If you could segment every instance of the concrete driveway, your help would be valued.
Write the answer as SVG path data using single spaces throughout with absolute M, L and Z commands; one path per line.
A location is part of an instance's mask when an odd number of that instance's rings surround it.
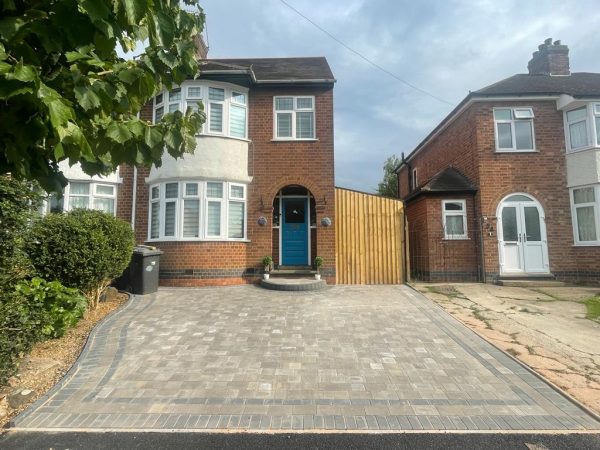
M 474 334 L 427 298 L 405 286 L 340 286 L 313 293 L 285 293 L 266 290 L 253 286 L 192 289 L 161 289 L 158 294 L 135 298 L 96 329 L 76 366 L 55 389 L 14 420 L 18 429 L 191 429 L 313 430 L 324 429 L 353 430 L 565 430 L 600 429 L 600 423 L 519 364 Z

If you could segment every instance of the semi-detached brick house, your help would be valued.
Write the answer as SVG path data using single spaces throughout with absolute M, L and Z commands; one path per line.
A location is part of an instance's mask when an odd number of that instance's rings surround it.
M 124 166 L 111 179 L 87 178 L 77 167 L 64 169 L 69 182 L 60 205 L 50 205 L 55 208 L 93 207 L 110 211 L 133 224 L 138 242 L 158 247 L 164 252 L 160 264 L 160 281 L 162 285 L 189 286 L 244 283 L 256 280 L 262 270 L 261 259 L 269 254 L 277 265 L 309 266 L 317 255 L 324 257 L 323 276 L 329 283 L 335 283 L 335 230 L 333 103 L 334 78 L 325 57 L 297 58 L 202 59 L 200 77 L 157 95 L 153 102 L 142 109 L 141 118 L 154 122 L 168 112 L 197 108 L 201 101 L 208 119 L 197 141 L 196 153 L 177 160 L 165 155 L 162 166 L 147 169 Z
M 502 277 L 555 277 L 562 280 L 585 282 L 600 282 L 600 73 L 570 73 L 567 45 L 546 40 L 533 55 L 528 67 L 529 74 L 518 74 L 471 93 L 419 144 L 397 169 L 400 195 L 405 202 L 410 234 L 411 269 L 414 276 L 428 280 L 495 280 Z

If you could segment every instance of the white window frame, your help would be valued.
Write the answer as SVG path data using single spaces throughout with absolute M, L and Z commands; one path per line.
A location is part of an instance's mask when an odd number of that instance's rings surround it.
M 600 184 L 593 184 L 591 185 L 579 186 L 570 188 L 571 215 L 573 228 L 574 244 L 576 246 L 600 246 Z M 594 208 L 594 212 L 596 231 L 596 241 L 580 241 L 579 236 L 576 209 L 590 206 Z M 574 195 L 574 190 L 585 189 L 588 188 L 593 188 L 594 190 L 595 201 L 586 203 L 575 204 Z
M 536 147 L 535 128 L 534 123 L 535 115 L 532 107 L 507 107 L 494 107 L 493 110 L 494 130 L 495 140 L 495 151 L 498 153 L 521 153 L 536 152 Z M 532 136 L 532 149 L 517 149 L 516 136 L 516 129 L 515 122 L 527 122 L 530 124 Z M 498 124 L 510 124 L 511 128 L 511 132 L 512 148 L 500 148 L 499 143 L 499 137 Z M 496 110 L 511 110 L 511 120 L 500 120 L 496 119 Z M 517 114 L 523 111 L 529 112 L 529 116 L 522 117 L 518 117 Z
M 147 242 L 170 241 L 234 241 L 247 242 L 247 192 L 248 186 L 244 184 L 217 180 L 182 179 L 166 181 L 149 185 L 149 197 Z M 199 237 L 183 237 L 183 228 L 184 199 L 198 199 L 200 203 L 199 233 Z M 228 238 L 229 210 L 228 206 L 230 201 L 244 203 L 244 229 L 242 238 Z M 220 236 L 208 236 L 208 201 L 219 201 L 221 205 L 221 210 Z M 165 223 L 164 216 L 166 202 L 176 200 L 175 229 L 175 236 L 164 236 Z M 152 223 L 151 208 L 153 203 L 159 203 L 158 222 L 159 235 L 155 239 L 151 235 L 151 227 Z M 221 199 L 208 197 L 207 182 L 223 183 L 223 195 Z M 178 199 L 166 199 L 166 185 L 171 183 L 178 183 Z M 185 184 L 198 183 L 198 196 L 188 196 L 185 192 Z M 244 198 L 232 197 L 231 192 L 232 185 L 242 187 L 244 192 Z M 152 190 L 157 186 L 159 190 L 159 199 L 152 199 Z
M 185 201 L 188 200 L 197 200 L 199 205 L 199 215 L 202 216 L 203 202 L 203 184 L 200 182 L 192 180 L 187 180 L 180 183 L 181 195 L 181 207 L 179 208 L 180 224 L 180 229 L 177 236 L 179 236 L 183 239 L 197 239 L 201 237 L 202 228 L 201 217 L 198 218 L 198 237 L 184 237 L 183 233 L 184 231 L 184 223 Z M 197 195 L 188 195 L 186 191 L 186 186 L 189 184 L 197 184 Z
M 417 168 L 414 168 L 412 171 L 411 175 L 412 179 L 411 181 L 412 183 L 412 189 L 413 191 L 417 189 L 418 185 L 418 175 Z
M 466 200 L 462 199 L 450 199 L 446 200 L 442 200 L 442 224 L 444 232 L 444 240 L 464 240 L 468 239 L 467 213 L 466 206 Z M 447 230 L 446 218 L 450 216 L 462 216 L 463 218 L 464 233 L 460 235 L 448 235 Z M 449 203 L 459 203 L 463 206 L 461 211 L 446 211 L 445 206 Z
M 592 141 L 595 147 L 600 147 L 600 103 L 593 103 L 591 109 L 592 117 L 592 121 L 593 127 L 592 125 L 593 132 Z
M 315 96 L 303 95 L 281 95 L 273 97 L 273 141 L 313 141 L 317 140 L 316 133 L 316 105 Z M 300 138 L 296 137 L 296 114 L 299 112 L 312 112 L 313 118 L 313 136 L 309 138 Z M 291 120 L 292 130 L 291 137 L 280 137 L 277 135 L 278 131 L 278 113 L 291 113 Z M 282 98 L 292 98 L 293 108 L 290 110 L 276 110 L 276 104 L 277 100 Z M 312 102 L 312 108 L 298 108 L 297 103 L 298 99 L 302 99 L 304 98 L 310 98 Z
M 181 100 L 172 102 L 169 101 L 169 91 L 164 90 L 153 99 L 153 124 L 157 123 L 156 116 L 156 112 L 158 108 L 163 108 L 163 116 L 169 113 L 169 105 L 179 103 L 178 109 L 184 114 L 190 104 L 194 103 L 201 102 L 203 106 L 203 111 L 206 115 L 206 120 L 199 135 L 215 136 L 219 136 L 248 141 L 248 117 L 249 91 L 247 88 L 229 83 L 200 80 L 190 80 L 184 82 L 178 86 L 173 86 L 172 90 L 175 89 L 181 89 Z M 232 105 L 245 108 L 245 134 L 243 137 L 231 135 L 230 116 L 230 110 Z M 222 104 L 223 112 L 222 123 L 222 132 L 214 132 L 210 131 L 210 103 L 217 103 Z M 224 101 L 209 100 L 209 88 L 224 89 Z M 245 104 L 240 103 L 233 100 L 233 92 L 244 95 L 245 99 Z M 200 88 L 200 96 L 190 94 L 190 88 Z M 157 102 L 157 98 L 162 95 L 161 102 Z
M 564 124 L 567 153 L 573 153 L 588 149 L 594 146 L 590 143 L 594 143 L 594 133 L 593 129 L 595 128 L 594 123 L 591 119 L 593 116 L 593 103 L 591 108 L 586 105 L 570 109 L 564 112 Z M 587 143 L 581 146 L 573 148 L 571 145 L 570 125 L 585 122 L 586 126 L 586 131 Z M 586 113 L 584 118 L 573 122 L 569 122 L 567 113 L 579 110 L 581 109 L 585 109 Z
M 97 210 L 94 206 L 94 198 L 112 199 L 114 202 L 114 207 L 112 212 L 112 216 L 116 216 L 117 208 L 117 198 L 118 186 L 116 183 L 87 181 L 83 180 L 70 180 L 62 193 L 63 203 L 62 211 L 72 211 L 71 199 L 74 197 L 83 197 L 87 198 L 87 207 L 84 209 Z M 79 194 L 71 194 L 70 186 L 74 183 L 87 184 L 88 186 L 88 194 L 83 195 Z M 97 190 L 98 186 L 112 187 L 113 191 L 112 195 L 98 193 Z M 44 213 L 50 213 L 50 199 L 47 199 L 43 208 Z

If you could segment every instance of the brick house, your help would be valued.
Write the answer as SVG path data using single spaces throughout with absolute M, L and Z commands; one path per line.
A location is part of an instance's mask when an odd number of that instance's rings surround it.
M 426 280 L 469 280 L 492 281 L 506 277 L 555 277 L 561 280 L 594 283 L 600 282 L 600 73 L 570 73 L 568 46 L 547 39 L 533 55 L 528 65 L 529 74 L 518 74 L 471 93 L 405 158 L 397 169 L 400 197 L 404 200 L 409 227 L 412 276 Z
M 138 243 L 155 246 L 164 252 L 160 265 L 160 281 L 162 285 L 189 286 L 235 284 L 255 281 L 262 272 L 261 259 L 269 254 L 279 266 L 310 266 L 316 255 L 324 257 L 323 278 L 335 284 L 335 216 L 333 109 L 333 88 L 335 80 L 326 59 L 321 57 L 290 58 L 208 59 L 203 53 L 200 78 L 187 81 L 171 91 L 164 91 L 142 109 L 140 117 L 153 122 L 169 112 L 199 107 L 201 101 L 207 117 L 194 154 L 176 160 L 165 154 L 162 166 L 149 169 L 121 166 L 117 174 L 108 179 L 89 178 L 76 167 L 62 167 L 69 181 L 63 199 L 51 201 L 50 209 L 69 209 L 81 206 L 108 210 L 133 225 Z

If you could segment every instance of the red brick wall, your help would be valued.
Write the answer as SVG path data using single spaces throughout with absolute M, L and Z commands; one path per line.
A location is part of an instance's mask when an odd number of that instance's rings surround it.
M 227 284 L 247 282 L 255 279 L 262 271 L 261 258 L 269 254 L 277 261 L 279 251 L 272 227 L 272 205 L 274 197 L 281 188 L 291 184 L 297 184 L 308 188 L 315 198 L 318 228 L 312 231 L 312 258 L 320 254 L 325 260 L 323 276 L 330 283 L 335 283 L 335 223 L 330 227 L 323 227 L 319 224 L 324 216 L 335 220 L 333 123 L 333 92 L 331 87 L 280 87 L 272 88 L 260 87 L 249 90 L 249 101 L 248 135 L 250 140 L 249 173 L 254 178 L 248 189 L 247 214 L 248 243 L 234 242 L 157 242 L 151 243 L 165 252 L 161 259 L 161 284 L 189 286 L 212 284 Z M 273 99 L 274 95 L 315 95 L 315 114 L 316 140 L 308 142 L 297 141 L 273 142 Z M 150 169 L 138 168 L 136 215 L 136 240 L 141 243 L 147 240 L 149 188 L 145 181 Z M 123 187 L 119 192 L 119 216 L 130 222 L 133 172 L 132 167 L 122 167 Z M 141 112 L 142 119 L 151 120 L 152 110 L 149 104 Z M 259 216 L 265 216 L 269 222 L 264 226 L 257 225 Z
M 485 270 L 490 280 L 498 276 L 499 268 L 496 214 L 500 201 L 509 194 L 517 192 L 526 193 L 536 198 L 544 208 L 546 219 L 550 271 L 560 279 L 580 281 L 600 281 L 600 247 L 574 247 L 569 196 L 566 178 L 565 138 L 562 112 L 557 111 L 554 101 L 490 102 L 475 103 L 410 161 L 412 168 L 417 168 L 420 185 L 451 164 L 465 175 L 480 188 L 473 200 L 473 206 L 468 207 L 470 230 L 478 229 L 481 217 L 487 217 L 483 240 Z M 493 110 L 494 106 L 528 106 L 534 109 L 534 129 L 537 151 L 533 153 L 496 153 L 495 148 Z M 431 243 L 437 242 L 432 219 L 441 220 L 441 212 L 436 210 L 438 202 L 428 208 L 414 200 L 405 206 L 410 230 L 420 227 L 425 209 L 429 218 L 428 225 L 420 231 L 428 237 L 420 237 L 420 241 L 427 240 Z M 471 240 L 471 249 L 464 248 L 456 253 L 455 263 L 458 267 L 468 254 L 474 254 L 481 261 L 477 240 Z M 408 167 L 403 167 L 399 174 L 399 184 L 403 196 L 407 196 L 408 182 Z M 436 258 L 429 258 L 429 270 L 434 273 L 439 267 Z M 426 254 L 431 257 L 433 250 L 428 248 Z

